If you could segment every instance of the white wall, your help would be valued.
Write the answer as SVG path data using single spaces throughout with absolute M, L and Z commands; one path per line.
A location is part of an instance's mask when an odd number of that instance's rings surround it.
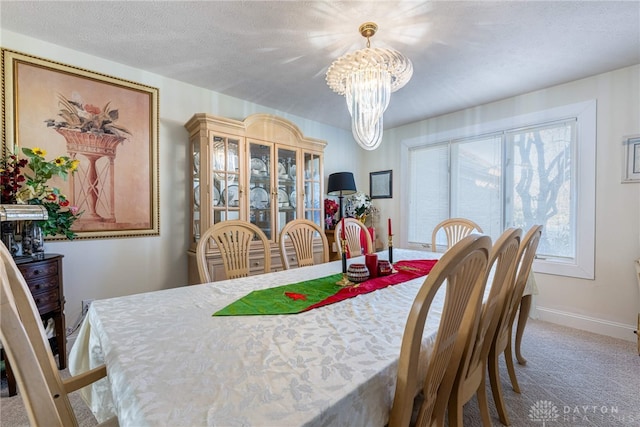
M 1 30 L 0 43 L 2 47 L 158 88 L 160 96 L 159 156 L 160 164 L 160 237 L 146 237 L 55 242 L 46 242 L 46 251 L 64 254 L 64 280 L 67 322 L 70 327 L 81 312 L 81 301 L 85 299 L 98 299 L 180 286 L 187 283 L 188 209 L 186 198 L 189 193 L 187 159 L 188 134 L 183 125 L 194 113 L 203 112 L 241 120 L 253 113 L 268 113 L 280 115 L 294 122 L 304 134 L 327 141 L 325 167 L 326 173 L 343 170 L 356 170 L 353 160 L 358 154 L 358 149 L 349 131 L 336 128 L 247 102 L 119 64 L 7 31 Z
M 640 299 L 633 261 L 640 257 L 640 183 L 621 184 L 623 151 L 622 142 L 624 136 L 640 134 L 640 65 L 637 65 L 508 99 L 385 131 L 383 145 L 376 151 L 363 153 L 364 163 L 359 172 L 362 176 L 371 171 L 392 168 L 394 172 L 394 199 L 376 201 L 376 205 L 383 209 L 382 218 L 390 216 L 398 226 L 393 229 L 400 235 L 393 239 L 396 245 L 406 242 L 406 229 L 401 222 L 403 207 L 400 191 L 402 186 L 400 157 L 402 141 L 425 135 L 492 121 L 593 99 L 597 99 L 596 233 L 595 280 L 586 280 L 541 274 L 535 274 L 540 292 L 536 299 L 538 316 L 546 320 L 634 341 L 636 337 L 633 332 L 640 307 Z

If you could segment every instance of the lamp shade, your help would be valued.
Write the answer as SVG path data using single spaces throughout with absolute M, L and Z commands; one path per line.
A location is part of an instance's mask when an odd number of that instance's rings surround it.
M 337 172 L 339 173 L 334 173 L 329 176 L 327 194 L 332 195 L 338 194 L 342 196 L 343 195 L 352 194 L 356 192 L 356 187 L 354 178 L 353 173 L 349 172 Z

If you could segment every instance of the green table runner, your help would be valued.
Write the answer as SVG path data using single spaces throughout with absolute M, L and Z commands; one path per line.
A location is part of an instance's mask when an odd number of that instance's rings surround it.
M 390 275 L 367 280 L 357 286 L 343 287 L 335 284 L 343 277 L 341 273 L 306 281 L 260 290 L 254 291 L 239 299 L 213 314 L 213 316 L 256 315 L 291 314 L 299 313 L 367 293 L 419 277 L 427 275 L 438 260 L 414 260 L 410 261 L 399 261 L 393 265 L 397 272 Z

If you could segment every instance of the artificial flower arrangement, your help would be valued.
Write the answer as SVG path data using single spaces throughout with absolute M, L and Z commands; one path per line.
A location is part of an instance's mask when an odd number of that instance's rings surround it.
M 58 188 L 46 184 L 54 176 L 59 176 L 66 180 L 69 174 L 74 174 L 79 164 L 79 160 L 71 159 L 66 156 L 61 156 L 49 161 L 45 159 L 46 151 L 39 148 L 23 148 L 22 151 L 27 158 L 19 158 L 14 153 L 3 158 L 0 167 L 0 179 L 1 199 L 2 203 L 9 203 L 41 205 L 47 209 L 49 219 L 37 222 L 41 227 L 44 235 L 62 235 L 71 240 L 77 235 L 71 230 L 72 225 L 81 215 L 76 206 L 70 206 L 70 202 Z
M 325 213 L 326 225 L 327 229 L 332 229 L 335 225 L 335 215 L 339 209 L 339 205 L 334 200 L 328 199 L 324 199 L 324 209 Z
M 357 192 L 350 196 L 349 201 L 347 208 L 347 215 L 358 219 L 364 223 L 366 219 L 368 214 L 372 212 L 373 205 L 370 197 L 362 192 Z

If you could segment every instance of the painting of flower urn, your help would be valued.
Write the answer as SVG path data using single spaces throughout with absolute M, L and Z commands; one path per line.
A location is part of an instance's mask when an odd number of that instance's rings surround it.
M 83 213 L 72 227 L 79 238 L 124 237 L 159 234 L 158 145 L 158 90 L 141 84 L 2 49 L 3 63 L 9 83 L 3 92 L 6 113 L 3 119 L 6 131 L 6 152 L 16 147 L 41 147 L 54 156 L 66 156 L 78 162 L 77 172 L 67 181 L 56 183 L 65 194 L 68 201 Z
M 77 178 L 73 180 L 72 201 L 80 210 L 84 210 L 84 214 L 79 221 L 84 223 L 93 222 L 107 222 L 116 223 L 115 211 L 114 166 L 116 158 L 118 145 L 125 141 L 126 137 L 131 134 L 126 128 L 117 125 L 118 115 L 118 109 L 111 109 L 109 103 L 102 108 L 67 99 L 60 94 L 59 99 L 60 111 L 59 120 L 51 119 L 46 120 L 47 126 L 52 127 L 65 138 L 67 151 L 73 159 L 80 160 L 80 164 L 86 167 L 81 168 Z M 87 161 L 82 161 L 83 156 Z

